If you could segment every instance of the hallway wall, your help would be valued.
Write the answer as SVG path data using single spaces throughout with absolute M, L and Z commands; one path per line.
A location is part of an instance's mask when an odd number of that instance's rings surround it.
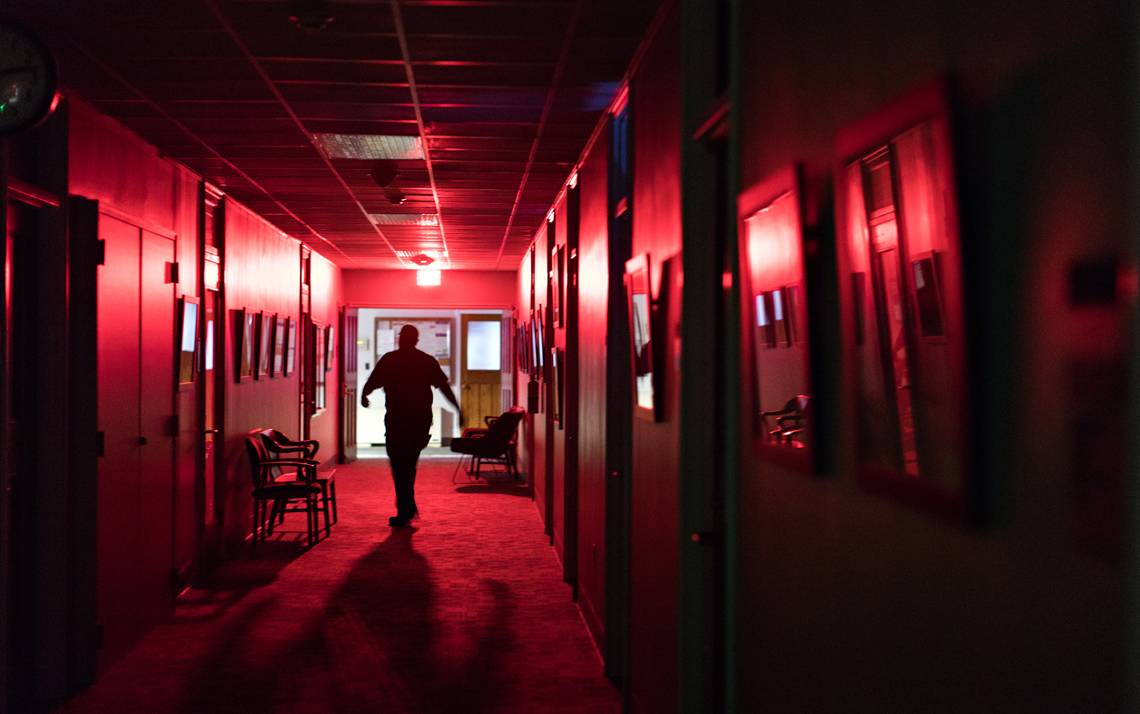
M 516 303 L 517 293 L 516 274 L 513 270 L 483 271 L 443 270 L 440 286 L 430 287 L 416 286 L 414 270 L 369 270 L 349 269 L 343 271 L 345 304 L 363 307 L 387 307 L 467 309 L 492 308 L 511 309 Z
M 100 665 L 107 666 L 168 613 L 180 584 L 200 569 L 203 556 L 212 563 L 221 553 L 204 553 L 199 536 L 202 491 L 200 469 L 199 390 L 164 381 L 138 396 L 163 424 L 149 428 L 121 407 L 139 375 L 164 374 L 174 363 L 175 336 L 169 324 L 162 333 L 136 332 L 137 345 L 125 344 L 118 328 L 133 318 L 107 312 L 98 326 L 102 350 L 136 350 L 137 370 L 101 372 L 101 429 L 107 436 L 107 456 L 101 459 L 101 497 L 97 519 L 102 525 L 98 586 L 99 619 L 104 631 Z M 99 274 L 138 282 L 139 266 L 129 260 L 132 240 L 169 241 L 173 250 L 168 258 L 178 263 L 177 283 L 169 285 L 169 303 L 157 309 L 176 325 L 176 296 L 198 297 L 200 177 L 166 159 L 132 132 L 76 97 L 69 97 L 69 191 L 99 201 L 101 238 L 106 239 L 108 263 Z M 225 241 L 225 327 L 226 359 L 217 374 L 226 381 L 225 430 L 222 441 L 225 476 L 216 486 L 226 553 L 237 554 L 250 528 L 249 469 L 243 441 L 249 429 L 273 425 L 291 434 L 298 434 L 300 415 L 298 369 L 287 377 L 234 380 L 234 310 L 240 308 L 299 319 L 301 245 L 246 208 L 227 199 Z M 341 294 L 341 270 L 315 252 L 312 256 L 312 319 L 324 325 L 337 325 Z M 312 419 L 312 437 L 322 440 L 321 458 L 334 459 L 337 446 L 337 365 L 334 359 L 326 376 L 330 406 Z M 140 431 L 151 442 L 139 451 L 145 457 L 138 483 L 132 486 L 118 441 L 138 439 Z M 163 277 L 143 273 L 143 287 Z M 167 423 L 178 423 L 175 437 L 165 431 Z
M 600 649 L 604 649 L 606 600 L 605 568 L 607 549 L 606 516 L 607 334 L 609 288 L 609 227 L 608 162 L 609 144 L 604 133 L 579 170 L 580 204 L 579 287 L 580 357 L 579 474 L 578 589 L 579 603 L 585 619 Z
M 1120 708 L 1124 643 L 1124 582 L 1118 553 L 1081 542 L 1081 520 L 1111 521 L 1119 516 L 1094 505 L 1102 495 L 1121 503 L 1123 486 L 1091 482 L 1097 469 L 1120 472 L 1123 447 L 1119 417 L 1125 390 L 1095 385 L 1122 384 L 1122 357 L 1127 339 L 1123 305 L 1076 308 L 1067 299 L 1069 272 L 1079 260 L 1131 251 L 1127 213 L 1123 77 L 1125 19 L 1114 2 L 1086 2 L 1078 12 L 1063 2 L 993 6 L 983 16 L 952 1 L 927 0 L 915 3 L 842 3 L 778 6 L 743 3 L 740 118 L 742 190 L 796 161 L 804 161 L 810 191 L 828 227 L 836 132 L 947 70 L 959 81 L 957 174 L 966 254 L 967 316 L 976 384 L 970 418 L 981 457 L 975 468 L 989 516 L 982 528 L 952 523 L 859 489 L 850 458 L 841 458 L 828 479 L 816 479 L 755 458 L 746 446 L 740 483 L 739 697 L 741 710 L 802 711 L 905 711 L 1114 711 Z M 853 404 L 844 403 L 838 434 L 845 454 L 853 453 Z

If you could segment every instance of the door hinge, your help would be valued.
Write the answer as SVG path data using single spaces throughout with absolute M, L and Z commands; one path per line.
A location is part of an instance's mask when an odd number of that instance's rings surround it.
M 106 239 L 97 239 L 95 243 L 95 253 L 96 265 L 105 265 L 106 257 Z
M 175 260 L 174 262 L 167 262 L 168 270 L 167 282 L 175 284 L 179 282 L 179 263 Z
M 105 457 L 105 431 L 97 431 L 95 437 L 95 448 L 97 457 Z

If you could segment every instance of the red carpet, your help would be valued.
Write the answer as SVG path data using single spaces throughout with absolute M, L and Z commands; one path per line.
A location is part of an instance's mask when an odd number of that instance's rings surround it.
M 540 712 L 620 712 L 620 695 L 602 675 L 602 667 L 564 582 L 531 500 L 509 487 L 451 486 L 452 460 L 421 460 L 416 493 L 422 516 L 414 528 L 391 530 L 386 521 L 395 508 L 387 461 L 360 461 L 337 470 L 340 519 L 329 537 L 307 552 L 296 546 L 304 514 L 289 514 L 285 526 L 289 530 L 258 553 L 224 565 L 207 584 L 184 595 L 174 616 L 101 677 L 100 682 L 65 706 L 65 712 Z

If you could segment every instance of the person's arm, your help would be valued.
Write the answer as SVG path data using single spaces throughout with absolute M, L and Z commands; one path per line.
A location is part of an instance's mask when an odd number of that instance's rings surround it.
M 367 409 L 370 405 L 368 395 L 375 390 L 383 387 L 381 364 L 378 360 L 362 390 L 361 401 L 361 405 Z
M 463 416 L 458 400 L 450 386 L 449 379 L 439 366 L 437 361 L 437 373 L 434 385 L 454 407 L 459 417 L 460 424 L 464 423 Z

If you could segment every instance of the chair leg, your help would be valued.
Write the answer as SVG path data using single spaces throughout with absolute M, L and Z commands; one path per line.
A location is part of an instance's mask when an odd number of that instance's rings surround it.
M 331 535 L 330 511 L 329 494 L 329 488 L 330 484 L 327 481 L 322 484 L 323 509 L 325 525 L 326 537 Z
M 252 526 L 252 548 L 255 553 L 256 551 L 259 526 L 258 518 L 261 508 L 261 503 L 258 498 L 254 498 L 253 501 Z
M 328 483 L 332 502 L 332 520 L 333 524 L 337 523 L 338 519 L 336 493 L 335 481 L 330 480 Z

